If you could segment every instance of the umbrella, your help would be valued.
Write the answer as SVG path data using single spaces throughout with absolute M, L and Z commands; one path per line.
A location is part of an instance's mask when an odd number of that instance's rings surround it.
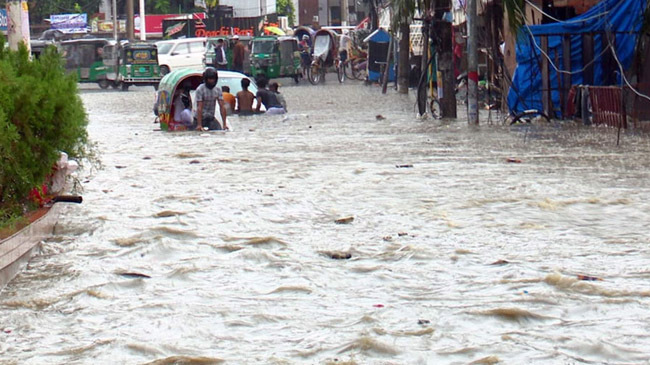
M 263 28 L 265 31 L 273 34 L 282 36 L 286 35 L 284 31 L 281 29 L 277 27 L 273 26 L 267 26 Z

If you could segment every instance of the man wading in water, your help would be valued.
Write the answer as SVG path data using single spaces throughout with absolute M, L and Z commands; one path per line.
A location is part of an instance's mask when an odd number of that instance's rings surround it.
M 203 74 L 203 83 L 197 89 L 195 95 L 197 102 L 197 130 L 203 130 L 204 126 L 211 130 L 228 130 L 226 119 L 226 110 L 221 89 L 216 86 L 218 78 L 218 73 L 214 68 L 208 67 Z M 221 116 L 223 123 L 222 127 L 215 118 L 215 109 L 218 101 Z

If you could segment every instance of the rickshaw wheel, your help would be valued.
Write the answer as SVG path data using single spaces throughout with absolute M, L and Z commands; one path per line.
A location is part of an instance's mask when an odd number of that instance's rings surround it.
M 364 80 L 365 78 L 365 69 L 361 69 L 357 66 L 361 63 L 365 61 L 365 59 L 355 59 L 351 64 L 349 68 L 351 69 L 352 77 L 353 78 L 359 80 Z
M 109 83 L 108 80 L 104 79 L 98 81 L 98 84 L 101 89 L 107 89 L 109 87 Z
M 316 65 L 312 65 L 309 74 L 309 80 L 313 85 L 317 85 L 321 80 L 321 73 L 320 66 Z
M 344 66 L 342 62 L 338 62 L 338 64 L 336 68 L 337 70 L 337 74 L 338 80 L 341 84 L 342 83 L 345 81 L 345 75 Z
M 125 83 L 122 83 L 121 88 L 122 91 L 128 91 L 129 85 Z
M 160 70 L 159 72 L 161 77 L 164 76 L 170 72 L 170 70 L 168 66 L 163 66 L 165 65 L 161 66 L 160 65 Z
M 116 89 L 120 88 L 121 84 L 120 82 L 114 81 L 115 82 L 111 83 L 111 87 L 114 89 Z

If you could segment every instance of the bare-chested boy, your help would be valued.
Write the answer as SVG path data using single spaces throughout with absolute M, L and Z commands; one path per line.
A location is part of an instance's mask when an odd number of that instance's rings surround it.
M 253 102 L 255 99 L 255 95 L 247 89 L 250 85 L 250 80 L 247 78 L 243 78 L 241 81 L 242 91 L 238 92 L 236 96 L 237 102 L 237 112 L 241 115 L 249 115 L 253 114 Z

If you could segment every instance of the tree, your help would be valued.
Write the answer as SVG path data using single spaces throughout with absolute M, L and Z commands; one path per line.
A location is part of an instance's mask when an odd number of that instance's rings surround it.
M 413 19 L 417 6 L 420 1 L 416 0 L 393 0 L 391 4 L 392 15 L 391 24 L 393 30 L 398 29 L 400 34 L 399 45 L 398 76 L 398 87 L 399 93 L 408 94 L 409 83 L 410 63 L 409 64 L 410 54 L 410 24 Z
M 294 6 L 292 0 L 277 0 L 276 5 L 276 11 L 279 16 L 287 16 L 288 18 L 289 25 L 292 26 L 295 24 L 295 11 Z

